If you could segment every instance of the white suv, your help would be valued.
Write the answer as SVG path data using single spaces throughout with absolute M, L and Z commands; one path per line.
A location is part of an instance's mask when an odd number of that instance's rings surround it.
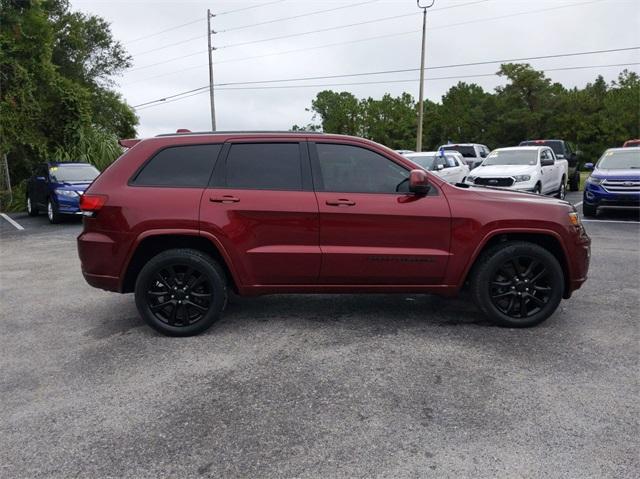
M 462 154 L 463 158 L 471 170 L 472 169 L 480 165 L 490 152 L 489 148 L 486 145 L 470 143 L 456 143 L 454 144 L 446 144 L 439 147 L 439 150 L 452 151 L 456 151 Z

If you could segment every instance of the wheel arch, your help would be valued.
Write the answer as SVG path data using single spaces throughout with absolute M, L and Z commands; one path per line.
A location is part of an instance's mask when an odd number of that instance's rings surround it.
M 121 287 L 121 293 L 129 293 L 134 291 L 136 279 L 142 268 L 151 258 L 164 251 L 171 249 L 194 249 L 202 252 L 214 258 L 220 265 L 224 271 L 229 285 L 234 291 L 238 292 L 238 283 L 228 256 L 219 242 L 214 237 L 203 236 L 197 231 L 190 231 L 172 232 L 160 231 L 146 234 L 139 238 L 132 249 L 129 260 L 126 264 Z
M 502 242 L 521 241 L 532 243 L 542 247 L 553 254 L 558 261 L 562 269 L 564 278 L 564 285 L 563 298 L 570 298 L 570 275 L 568 258 L 567 253 L 559 236 L 555 232 L 546 230 L 540 231 L 519 231 L 498 231 L 485 237 L 476 250 L 465 271 L 463 285 L 467 284 L 470 279 L 476 265 L 484 252 Z

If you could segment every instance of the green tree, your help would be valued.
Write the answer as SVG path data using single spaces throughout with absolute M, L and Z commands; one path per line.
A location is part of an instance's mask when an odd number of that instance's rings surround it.
M 47 160 L 66 159 L 76 161 L 90 161 L 104 166 L 106 156 L 92 156 L 98 152 L 109 152 L 108 159 L 112 162 L 120 152 L 116 142 L 117 136 L 134 136 L 137 119 L 132 109 L 110 88 L 111 76 L 130 66 L 130 59 L 120 44 L 112 38 L 108 24 L 98 17 L 71 12 L 68 0 L 1 0 L 0 19 L 0 155 L 7 154 L 12 183 L 18 183 L 29 175 L 34 164 Z M 91 152 L 76 157 L 73 152 Z M 97 143 L 90 148 L 87 142 Z

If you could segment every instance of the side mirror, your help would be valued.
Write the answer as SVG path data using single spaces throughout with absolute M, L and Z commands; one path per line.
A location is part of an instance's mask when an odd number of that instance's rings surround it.
M 442 164 L 437 164 L 436 166 L 436 170 L 440 171 L 440 170 L 444 169 L 444 165 Z
M 554 160 L 552 159 L 544 159 L 542 160 L 541 161 L 541 166 L 551 166 L 554 164 Z
M 585 169 L 589 170 L 593 170 L 594 166 L 594 164 L 592 163 L 585 163 L 584 166 Z
M 416 170 L 411 170 L 409 180 L 409 191 L 417 195 L 425 195 L 430 191 L 430 186 L 428 182 L 428 178 L 427 174 L 424 170 L 418 169 L 414 169 Z

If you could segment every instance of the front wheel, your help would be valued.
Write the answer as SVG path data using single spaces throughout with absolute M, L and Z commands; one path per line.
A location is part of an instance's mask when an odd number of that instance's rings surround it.
M 55 224 L 60 223 L 62 219 L 62 215 L 59 213 L 57 205 L 49 198 L 47 201 L 47 215 L 48 219 L 51 224 Z
M 474 267 L 471 283 L 471 291 L 475 302 L 479 308 L 491 321 L 500 326 L 517 328 L 534 326 L 544 321 L 557 309 L 564 291 L 564 276 L 561 266 L 554 255 L 540 246 L 532 243 L 513 241 L 499 244 L 485 252 Z
M 538 184 L 536 184 L 533 190 L 533 193 L 536 194 L 541 194 L 541 186 L 539 182 Z
M 140 314 L 147 324 L 161 333 L 170 336 L 189 336 L 198 334 L 209 328 L 219 317 L 226 303 L 227 293 L 225 274 L 213 258 L 199 251 L 190 249 L 172 249 L 159 254 L 151 259 L 142 269 L 136 281 L 135 290 L 135 301 Z

